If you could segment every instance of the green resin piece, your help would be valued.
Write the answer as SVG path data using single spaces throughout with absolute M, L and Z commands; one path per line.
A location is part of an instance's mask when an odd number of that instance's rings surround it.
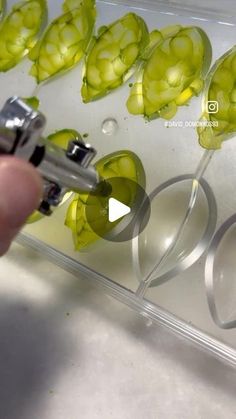
M 203 98 L 203 112 L 200 120 L 201 124 L 198 128 L 199 142 L 201 146 L 209 150 L 220 149 L 222 145 L 222 142 L 232 137 L 232 136 L 236 131 L 236 47 L 234 47 L 216 61 L 207 78 L 206 86 Z
M 38 211 L 34 211 L 28 218 L 26 222 L 26 224 L 32 224 L 42 219 L 43 217 L 44 219 L 44 215 L 42 214 Z
M 150 119 L 161 117 L 166 119 L 170 119 L 174 117 L 179 107 L 188 104 L 191 98 L 198 95 L 204 86 L 203 79 L 209 68 L 211 60 L 211 45 L 206 35 L 200 28 L 194 27 L 183 27 L 176 25 L 167 27 L 160 31 L 151 32 L 149 50 L 137 77 L 137 80 L 131 89 L 129 98 L 127 102 L 128 111 L 132 114 L 137 115 L 142 115 Z
M 95 24 L 96 16 L 95 0 L 79 0 L 71 2 L 66 1 L 63 7 L 65 13 L 53 21 L 46 30 L 42 38 L 31 52 L 29 57 L 34 63 L 31 69 L 30 74 L 35 77 L 38 84 L 69 70 L 79 63 L 85 53 L 91 38 Z M 69 6 L 74 7 L 72 10 Z
M 118 199 L 130 207 L 133 203 L 136 196 L 136 192 L 135 184 L 137 183 L 145 189 L 145 173 L 141 162 L 137 155 L 130 151 L 122 150 L 106 156 L 97 162 L 95 166 L 101 177 L 105 179 L 109 179 L 115 177 L 122 177 L 134 181 L 134 190 L 131 190 L 130 183 L 127 187 L 124 180 L 124 187 L 117 194 Z M 88 199 L 89 197 L 89 205 L 93 204 L 92 198 L 86 193 L 84 194 L 76 194 L 74 199 L 68 209 L 65 222 L 65 225 L 72 230 L 74 245 L 76 250 L 80 251 L 94 243 L 101 238 L 91 229 L 91 227 L 87 221 L 86 210 Z M 109 227 L 107 223 L 108 218 L 107 214 L 108 208 L 108 201 L 109 197 L 99 197 L 102 212 L 100 212 L 105 214 L 96 220 L 100 231 L 104 232 L 104 234 L 108 233 L 111 229 L 110 224 Z M 98 206 L 98 200 L 95 196 L 95 205 Z M 120 222 L 120 219 L 113 227 Z
M 95 4 L 95 0 L 65 0 L 62 7 L 63 11 L 66 13 L 75 9 L 79 9 L 82 4 L 85 6 L 89 8 L 94 8 Z
M 40 100 L 35 96 L 31 97 L 23 98 L 21 99 L 28 105 L 33 108 L 33 109 L 38 110 L 38 109 L 40 105 Z
M 69 142 L 73 140 L 81 140 L 81 136 L 76 130 L 70 129 L 65 129 L 57 131 L 56 132 L 48 136 L 47 139 L 53 143 L 53 144 L 58 146 L 65 150 L 66 150 Z M 45 216 L 38 211 L 34 211 L 32 215 L 27 219 L 27 224 L 30 224 L 40 220 L 41 219 Z M 65 195 L 61 205 L 68 199 L 71 194 L 70 191 L 69 193 Z M 34 98 L 26 98 L 28 99 L 24 99 L 26 103 L 30 104 L 32 99 L 36 99 Z
M 57 131 L 54 133 L 48 136 L 47 139 L 53 143 L 55 145 L 65 150 L 66 150 L 69 142 L 75 140 L 82 140 L 82 138 L 80 134 L 75 130 L 71 129 L 62 129 L 64 130 Z
M 18 3 L 14 5 L 11 11 L 5 18 L 1 24 L 0 29 L 0 71 L 5 72 L 17 65 L 23 57 L 27 55 L 36 43 L 42 29 L 47 13 L 47 4 L 45 0 L 29 0 Z
M 133 75 L 136 65 L 144 52 L 149 42 L 149 34 L 146 24 L 142 18 L 133 13 L 129 13 L 107 27 L 100 28 L 98 35 L 91 44 L 86 60 L 84 71 L 83 84 L 81 92 L 83 100 L 86 103 L 104 96 L 124 83 Z

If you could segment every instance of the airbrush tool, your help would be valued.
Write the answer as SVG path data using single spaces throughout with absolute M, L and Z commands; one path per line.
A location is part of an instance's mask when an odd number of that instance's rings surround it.
M 35 110 L 29 106 L 21 99 L 17 97 L 11 97 L 5 104 L 0 112 L 0 155 L 5 154 L 14 155 L 32 163 L 39 170 L 44 182 L 44 191 L 42 201 L 38 210 L 45 215 L 51 215 L 52 211 L 51 207 L 59 205 L 67 191 L 82 192 L 89 192 L 104 195 L 109 195 L 111 188 L 108 183 L 102 180 L 94 167 L 91 163 L 96 155 L 96 150 L 88 144 L 85 144 L 82 139 L 74 140 L 68 143 L 67 151 L 53 144 L 42 136 L 46 123 L 46 117 L 40 112 Z

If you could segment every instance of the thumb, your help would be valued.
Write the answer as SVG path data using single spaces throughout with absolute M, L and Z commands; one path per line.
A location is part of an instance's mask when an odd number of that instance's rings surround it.
M 14 157 L 0 157 L 0 255 L 6 252 L 9 247 L 11 242 L 22 226 L 30 214 L 38 207 L 42 194 L 42 182 L 39 175 L 32 165 Z

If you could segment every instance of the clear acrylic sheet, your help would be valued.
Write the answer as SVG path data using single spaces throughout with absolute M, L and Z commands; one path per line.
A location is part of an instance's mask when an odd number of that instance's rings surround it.
M 206 252 L 214 233 L 235 212 L 236 204 L 233 181 L 236 175 L 236 168 L 233 162 L 236 157 L 234 140 L 225 143 L 222 150 L 214 156 L 203 178 L 199 179 L 193 196 L 194 172 L 203 154 L 203 150 L 199 147 L 195 129 L 165 128 L 163 119 L 146 123 L 143 119 L 130 116 L 125 107 L 129 90 L 127 85 L 98 102 L 83 106 L 80 97 L 80 77 L 82 65 L 61 78 L 43 86 L 39 93 L 41 109 L 48 117 L 47 133 L 64 128 L 74 128 L 83 133 L 89 132 L 89 140 L 98 151 L 98 158 L 104 155 L 123 148 L 132 150 L 141 158 L 147 175 L 147 192 L 152 196 L 153 214 L 154 218 L 144 232 L 131 243 L 113 244 L 102 241 L 90 252 L 78 253 L 74 251 L 71 233 L 63 224 L 68 203 L 59 208 L 51 219 L 43 219 L 37 223 L 27 226 L 18 240 L 23 244 L 37 249 L 56 263 L 75 274 L 84 273 L 115 297 L 142 313 L 197 343 L 232 364 L 236 364 L 236 334 L 234 330 L 224 330 L 226 326 L 235 327 L 235 299 L 233 247 L 234 243 L 234 224 L 221 238 L 222 230 L 216 234 L 208 254 Z M 97 26 L 108 23 L 130 10 L 142 15 L 151 29 L 173 24 L 196 25 L 204 29 L 212 42 L 213 52 L 213 62 L 234 45 L 236 32 L 236 15 L 224 11 L 219 16 L 215 10 L 152 1 L 116 2 L 98 1 L 99 16 Z M 0 76 L 1 104 L 11 95 L 30 96 L 34 90 L 33 79 L 28 76 L 29 63 L 27 60 L 8 73 Z M 191 106 L 181 108 L 175 118 L 182 121 L 199 119 L 201 112 L 201 98 L 192 99 Z M 118 126 L 112 135 L 105 134 L 103 123 L 108 120 L 115 120 Z M 172 183 L 179 180 L 179 189 L 174 198 L 175 205 L 170 206 L 169 202 Z M 194 205 L 190 208 L 191 216 L 185 226 L 185 232 L 178 237 L 179 229 L 184 222 L 191 201 Z M 49 1 L 50 18 L 58 15 L 59 5 Z M 150 285 L 140 290 L 140 283 L 152 271 Z M 172 240 L 178 238 L 178 245 L 168 254 L 168 249 Z M 178 220 L 173 229 L 170 222 L 174 218 Z M 208 300 L 213 318 L 217 325 L 212 321 L 208 305 Z M 162 196 L 162 200 L 157 203 L 156 196 Z M 145 236 L 149 230 L 151 241 Z M 163 185 L 169 188 L 163 194 Z M 222 246 L 232 250 L 222 251 Z M 133 270 L 133 254 L 136 262 Z M 205 262 L 207 294 L 205 286 Z M 215 307 L 211 304 L 213 294 Z M 137 258 L 141 248 L 141 259 Z

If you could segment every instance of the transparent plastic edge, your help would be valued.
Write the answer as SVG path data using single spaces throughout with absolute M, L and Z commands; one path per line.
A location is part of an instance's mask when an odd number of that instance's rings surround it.
M 159 0 L 109 0 L 98 0 L 98 3 L 111 4 L 118 5 L 122 5 L 141 10 L 148 10 L 159 11 L 165 14 L 182 15 L 190 16 L 194 19 L 209 21 L 213 20 L 219 23 L 223 24 L 236 25 L 236 12 L 226 12 L 226 6 L 224 9 L 220 9 L 212 8 L 201 5 L 186 5 L 180 2 L 176 2 Z
M 124 304 L 125 304 L 140 314 L 169 329 L 175 334 L 185 338 L 231 366 L 236 367 L 236 350 L 226 345 L 214 338 L 201 331 L 158 306 L 145 299 L 140 299 L 131 291 L 116 283 L 107 277 L 98 273 L 68 256 L 30 235 L 24 233 L 20 233 L 15 240 L 18 244 L 40 253 L 44 257 L 66 271 L 76 276 L 80 273 L 84 275 L 94 285 Z

